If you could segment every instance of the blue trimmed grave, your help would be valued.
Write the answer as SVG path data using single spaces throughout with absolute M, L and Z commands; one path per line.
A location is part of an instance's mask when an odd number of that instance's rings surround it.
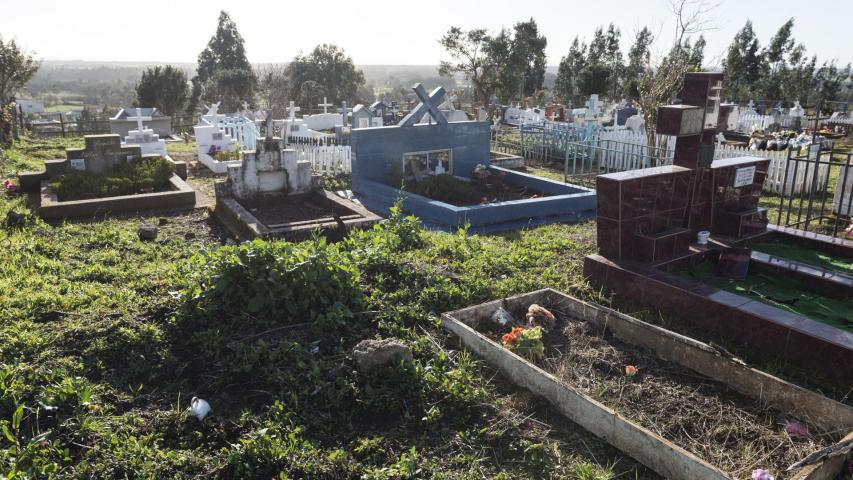
M 396 125 L 351 130 L 352 159 L 352 187 L 361 202 L 370 209 L 387 214 L 400 194 L 401 185 L 406 182 L 407 187 L 427 181 L 438 175 L 448 174 L 485 191 L 482 201 L 475 201 L 470 204 L 450 203 L 407 191 L 402 192 L 404 210 L 421 218 L 425 225 L 434 229 L 451 230 L 468 223 L 472 232 L 493 232 L 547 223 L 574 221 L 595 217 L 596 190 L 550 180 L 490 165 L 490 127 L 488 122 L 472 121 L 449 122 L 437 107 L 446 93 L 441 86 L 428 95 L 421 83 L 413 87 L 422 102 Z M 516 199 L 500 201 L 488 193 L 489 188 L 519 192 Z M 415 123 L 429 113 L 430 123 Z

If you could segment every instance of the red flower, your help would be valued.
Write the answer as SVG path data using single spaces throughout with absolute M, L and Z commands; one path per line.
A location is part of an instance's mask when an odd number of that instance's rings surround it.
M 503 344 L 508 347 L 511 347 L 517 344 L 518 341 L 525 329 L 524 327 L 514 327 L 510 333 L 503 335 L 502 340 Z

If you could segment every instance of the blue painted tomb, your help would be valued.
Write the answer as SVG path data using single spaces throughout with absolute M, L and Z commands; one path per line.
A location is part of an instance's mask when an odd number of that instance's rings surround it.
M 554 181 L 490 165 L 490 126 L 488 122 L 472 121 L 448 122 L 438 107 L 446 92 L 440 86 L 428 95 L 422 85 L 418 84 L 413 88 L 422 102 L 396 125 L 351 130 L 352 163 L 352 189 L 362 203 L 370 209 L 386 214 L 402 193 L 404 210 L 419 217 L 428 228 L 451 230 L 468 223 L 471 231 L 480 233 L 506 230 L 546 223 L 574 221 L 595 217 L 596 190 Z M 402 182 L 418 182 L 439 174 L 449 174 L 466 181 L 487 178 L 499 179 L 503 184 L 518 189 L 538 192 L 538 197 L 459 206 L 401 190 Z M 429 112 L 430 123 L 416 123 Z

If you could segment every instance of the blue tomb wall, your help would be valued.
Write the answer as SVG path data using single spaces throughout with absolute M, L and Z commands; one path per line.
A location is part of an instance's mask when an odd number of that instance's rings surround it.
M 394 176 L 402 173 L 404 153 L 451 149 L 451 174 L 461 177 L 470 177 L 477 164 L 488 165 L 490 156 L 490 126 L 488 122 L 467 121 L 436 124 L 419 124 L 412 126 L 391 126 L 352 130 L 351 135 L 353 179 L 360 178 L 388 184 Z

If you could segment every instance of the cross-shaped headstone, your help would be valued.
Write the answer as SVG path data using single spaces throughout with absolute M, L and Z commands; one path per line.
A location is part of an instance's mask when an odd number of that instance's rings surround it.
M 295 106 L 295 101 L 290 101 L 289 104 L 289 118 L 291 121 L 295 119 L 295 113 L 302 110 L 300 109 L 302 108 Z
M 265 130 L 267 140 L 271 140 L 273 137 L 273 125 L 272 110 L 267 112 L 265 120 Z
M 333 106 L 333 105 L 327 102 L 327 97 L 324 96 L 324 98 L 323 103 L 319 104 L 318 103 L 318 107 L 322 107 L 323 109 L 323 114 L 328 113 L 327 110 L 328 107 Z
M 407 115 L 399 122 L 398 126 L 412 126 L 422 118 L 424 114 L 429 113 L 434 120 L 439 124 L 447 124 L 448 122 L 437 106 L 446 93 L 442 86 L 437 87 L 432 93 L 428 94 L 422 84 L 418 83 L 412 87 L 421 102 Z
M 205 114 L 208 116 L 213 116 L 215 117 L 218 113 L 218 107 L 220 106 L 221 102 L 221 101 L 211 105 L 205 107 L 208 108 L 208 112 Z
M 348 124 L 348 115 L 351 111 L 352 109 L 347 108 L 347 103 L 346 101 L 342 101 L 342 114 L 343 122 L 342 124 L 345 128 Z
M 243 111 L 244 113 L 249 111 L 249 103 L 245 101 L 242 103 Z
M 150 116 L 142 117 L 141 108 L 136 107 L 136 117 L 127 117 L 128 120 L 135 121 L 137 122 L 137 127 L 140 134 L 144 129 L 143 121 L 151 121 L 154 119 Z

